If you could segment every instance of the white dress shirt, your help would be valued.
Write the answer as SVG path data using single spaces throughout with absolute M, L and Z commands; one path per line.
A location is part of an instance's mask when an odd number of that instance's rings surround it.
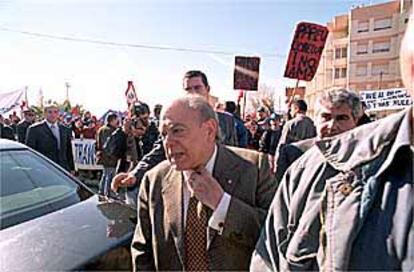
M 227 193 L 225 191 L 217 207 L 214 211 L 208 222 L 208 226 L 216 230 L 221 235 L 223 230 L 224 224 L 231 200 L 231 196 Z M 186 182 L 189 178 L 192 172 L 190 171 L 183 171 L 184 179 L 185 179 L 183 189 L 184 216 L 184 228 L 186 221 L 187 213 L 189 202 L 190 196 L 191 198 L 190 192 L 187 186 L 187 182 Z M 214 151 L 210 159 L 206 165 L 206 169 L 212 176 L 217 154 L 217 147 L 216 145 Z
M 58 148 L 60 149 L 60 135 L 59 126 L 57 122 L 53 123 L 51 123 L 47 121 L 46 122 L 46 123 L 51 131 L 52 131 L 52 133 L 55 137 L 57 141 Z

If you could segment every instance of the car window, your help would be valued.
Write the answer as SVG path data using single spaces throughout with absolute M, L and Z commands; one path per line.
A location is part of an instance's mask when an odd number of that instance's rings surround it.
M 1 163 L 0 170 L 1 185 L 0 190 L 0 222 L 1 228 L 3 228 L 32 219 L 57 210 L 74 204 L 91 195 L 88 191 L 66 175 L 60 170 L 45 159 L 30 151 L 26 150 L 9 150 L 0 152 L 0 159 Z

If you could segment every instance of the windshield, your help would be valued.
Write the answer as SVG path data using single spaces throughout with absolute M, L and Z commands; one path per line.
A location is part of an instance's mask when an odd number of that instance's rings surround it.
M 1 229 L 26 221 L 80 202 L 92 195 L 89 191 L 81 186 L 48 161 L 28 150 L 9 150 L 0 152 L 0 175 L 1 180 L 0 197 L 0 225 Z

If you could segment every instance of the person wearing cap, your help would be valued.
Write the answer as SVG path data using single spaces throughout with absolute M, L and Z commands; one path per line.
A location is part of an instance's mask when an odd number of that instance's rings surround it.
M 16 131 L 17 129 L 17 137 L 19 142 L 21 143 L 25 143 L 26 141 L 26 136 L 28 127 L 34 123 L 35 118 L 35 114 L 31 109 L 27 109 L 23 111 L 23 120 L 18 123 L 17 126 Z
M 30 147 L 44 155 L 67 170 L 74 174 L 74 165 L 71 140 L 72 136 L 71 130 L 58 122 L 59 116 L 59 108 L 54 104 L 49 104 L 44 107 L 44 114 L 45 120 L 32 124 L 27 131 L 26 144 Z

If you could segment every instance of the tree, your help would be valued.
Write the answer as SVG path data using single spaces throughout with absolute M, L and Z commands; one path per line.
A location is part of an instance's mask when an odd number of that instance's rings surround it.
M 260 84 L 257 92 L 249 92 L 248 97 L 248 98 L 250 105 L 247 106 L 248 111 L 254 111 L 254 112 L 261 106 L 265 106 L 268 110 L 273 112 L 276 99 L 276 92 L 275 87 L 265 84 Z

